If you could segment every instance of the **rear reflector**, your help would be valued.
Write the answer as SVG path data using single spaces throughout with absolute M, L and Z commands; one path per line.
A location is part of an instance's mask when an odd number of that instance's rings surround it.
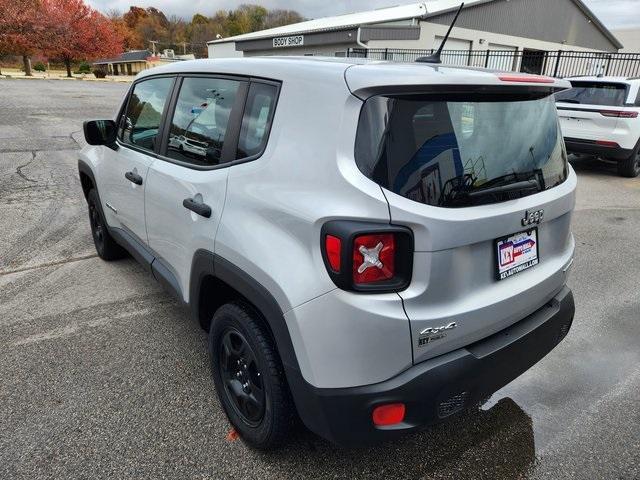
M 398 424 L 404 420 L 405 412 L 405 405 L 401 403 L 396 403 L 394 404 L 389 404 L 376 407 L 373 411 L 372 418 L 374 425 L 379 426 L 388 426 Z
M 611 141 L 599 140 L 598 139 L 595 143 L 598 145 L 602 146 L 615 148 L 619 147 L 619 144 L 615 142 Z
M 395 267 L 396 243 L 394 234 L 368 234 L 355 237 L 353 245 L 353 280 L 354 284 L 359 285 L 373 283 L 393 278 L 395 274 Z
M 555 82 L 555 79 L 548 77 L 532 75 L 510 75 L 506 74 L 504 75 L 499 75 L 498 78 L 502 81 L 508 82 L 529 83 L 539 83 L 550 84 Z
M 625 118 L 637 118 L 638 116 L 638 112 L 634 111 L 620 111 L 610 110 L 606 110 L 604 111 L 600 111 L 599 113 L 604 116 L 608 117 Z
M 340 272 L 341 266 L 341 239 L 337 237 L 328 234 L 325 238 L 325 247 L 327 258 L 331 268 L 335 272 Z

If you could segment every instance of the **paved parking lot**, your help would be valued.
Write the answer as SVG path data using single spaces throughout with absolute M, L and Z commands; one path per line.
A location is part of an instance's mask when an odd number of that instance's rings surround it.
M 609 478 L 640 479 L 640 179 L 617 178 L 615 168 L 587 158 L 574 163 L 580 180 L 574 224 L 578 252 L 571 282 L 577 305 L 575 324 L 567 339 L 537 366 L 493 396 L 484 407 L 420 434 L 371 449 L 341 451 L 307 433 L 299 432 L 281 452 L 260 454 L 226 438 L 229 427 L 214 394 L 207 363 L 205 334 L 189 321 L 186 314 L 133 259 L 106 264 L 95 256 L 76 168 L 83 119 L 110 117 L 128 86 L 121 84 L 0 79 L 0 478 L 349 478 Z

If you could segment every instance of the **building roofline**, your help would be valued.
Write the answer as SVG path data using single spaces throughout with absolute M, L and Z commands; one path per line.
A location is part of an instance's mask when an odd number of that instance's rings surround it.
M 401 6 L 395 6 L 373 10 L 363 11 L 308 20 L 297 23 L 220 39 L 207 41 L 207 45 L 263 39 L 278 36 L 286 36 L 327 31 L 338 31 L 353 28 L 363 25 L 376 24 L 393 21 L 409 20 L 415 18 L 420 18 L 428 11 L 426 3 L 415 3 Z M 391 15 L 385 19 L 383 15 L 383 11 L 390 11 Z M 447 3 L 458 0 L 439 0 Z M 325 26 L 321 25 L 324 21 L 330 24 Z M 481 0 L 468 0 L 474 3 Z M 344 22 L 339 21 L 344 18 Z M 359 18 L 363 19 L 356 22 Z
M 271 38 L 277 36 L 287 36 L 328 31 L 335 31 L 346 30 L 364 25 L 377 24 L 392 21 L 406 20 L 416 18 L 426 21 L 430 18 L 452 12 L 459 8 L 459 2 L 455 0 L 440 0 L 444 5 L 440 10 L 430 11 L 427 3 L 408 5 L 401 7 L 397 6 L 380 9 L 326 17 L 331 20 L 349 16 L 364 15 L 371 12 L 379 12 L 383 10 L 392 10 L 406 7 L 407 12 L 412 7 L 417 9 L 424 8 L 424 14 L 418 14 L 394 16 L 384 19 L 379 18 L 355 23 L 336 24 L 332 26 L 311 28 L 303 28 L 303 25 L 318 21 L 323 19 L 309 20 L 295 24 L 258 31 L 215 40 L 207 41 L 207 45 Z M 572 0 L 578 7 L 596 26 L 617 49 L 621 49 L 625 47 L 615 36 L 581 0 Z M 479 6 L 496 0 L 467 0 L 464 9 Z M 286 27 L 292 27 L 298 24 L 301 28 L 288 31 Z
M 617 49 L 621 49 L 625 47 L 615 36 L 599 19 L 587 5 L 581 0 L 572 0 L 575 5 L 586 15 L 607 38 Z M 427 22 L 429 18 L 442 15 L 456 11 L 459 7 L 459 5 L 438 12 L 428 13 L 422 18 Z M 496 0 L 478 0 L 472 4 L 470 3 L 466 3 L 464 9 L 471 7 L 481 6 L 486 3 L 490 3 Z
M 573 0 L 574 3 L 582 10 L 584 14 L 588 16 L 593 22 L 603 33 L 616 47 L 618 49 L 624 48 L 624 46 L 615 36 L 599 19 L 585 3 L 581 0 Z

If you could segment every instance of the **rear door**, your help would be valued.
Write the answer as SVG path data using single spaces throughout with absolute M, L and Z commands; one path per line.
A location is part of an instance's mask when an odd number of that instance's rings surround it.
M 229 162 L 234 156 L 243 104 L 247 89 L 247 80 L 210 76 L 186 76 L 180 78 L 168 116 L 167 133 L 161 156 L 150 168 L 145 202 L 147 214 L 146 220 L 150 246 L 155 255 L 154 270 L 169 279 L 184 301 L 188 301 L 189 280 L 193 255 L 199 248 L 213 252 L 215 236 L 224 204 Z
M 170 272 L 184 301 L 188 302 L 190 274 L 194 254 L 201 248 L 214 253 L 216 232 L 223 213 L 229 169 L 237 163 L 257 158 L 264 148 L 277 97 L 278 85 L 267 81 L 225 76 L 186 76 L 181 79 L 171 107 L 171 113 L 163 148 L 163 153 L 150 168 L 146 198 L 147 224 L 150 245 L 156 255 L 154 273 L 161 269 Z
M 564 286 L 574 249 L 570 228 L 576 178 L 568 165 L 551 92 L 536 94 L 489 94 L 472 93 L 373 96 L 366 101 L 361 117 L 355 158 L 362 172 L 382 186 L 389 203 L 392 224 L 408 226 L 413 231 L 415 246 L 412 282 L 406 290 L 399 292 L 411 324 L 414 360 L 418 362 L 472 343 L 501 330 L 539 309 Z
M 619 118 L 611 111 L 625 106 L 629 85 L 622 83 L 618 83 L 598 81 L 572 81 L 572 89 L 556 94 L 558 114 L 564 138 L 571 138 L 587 140 L 605 140 L 611 137 L 618 125 Z

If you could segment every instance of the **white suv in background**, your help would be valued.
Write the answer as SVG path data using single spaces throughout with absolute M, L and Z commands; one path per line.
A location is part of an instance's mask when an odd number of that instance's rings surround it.
M 589 154 L 618 162 L 618 173 L 626 177 L 637 177 L 640 173 L 640 77 L 631 78 L 617 77 L 578 77 L 569 79 L 573 88 L 556 94 L 558 114 L 568 153 Z

